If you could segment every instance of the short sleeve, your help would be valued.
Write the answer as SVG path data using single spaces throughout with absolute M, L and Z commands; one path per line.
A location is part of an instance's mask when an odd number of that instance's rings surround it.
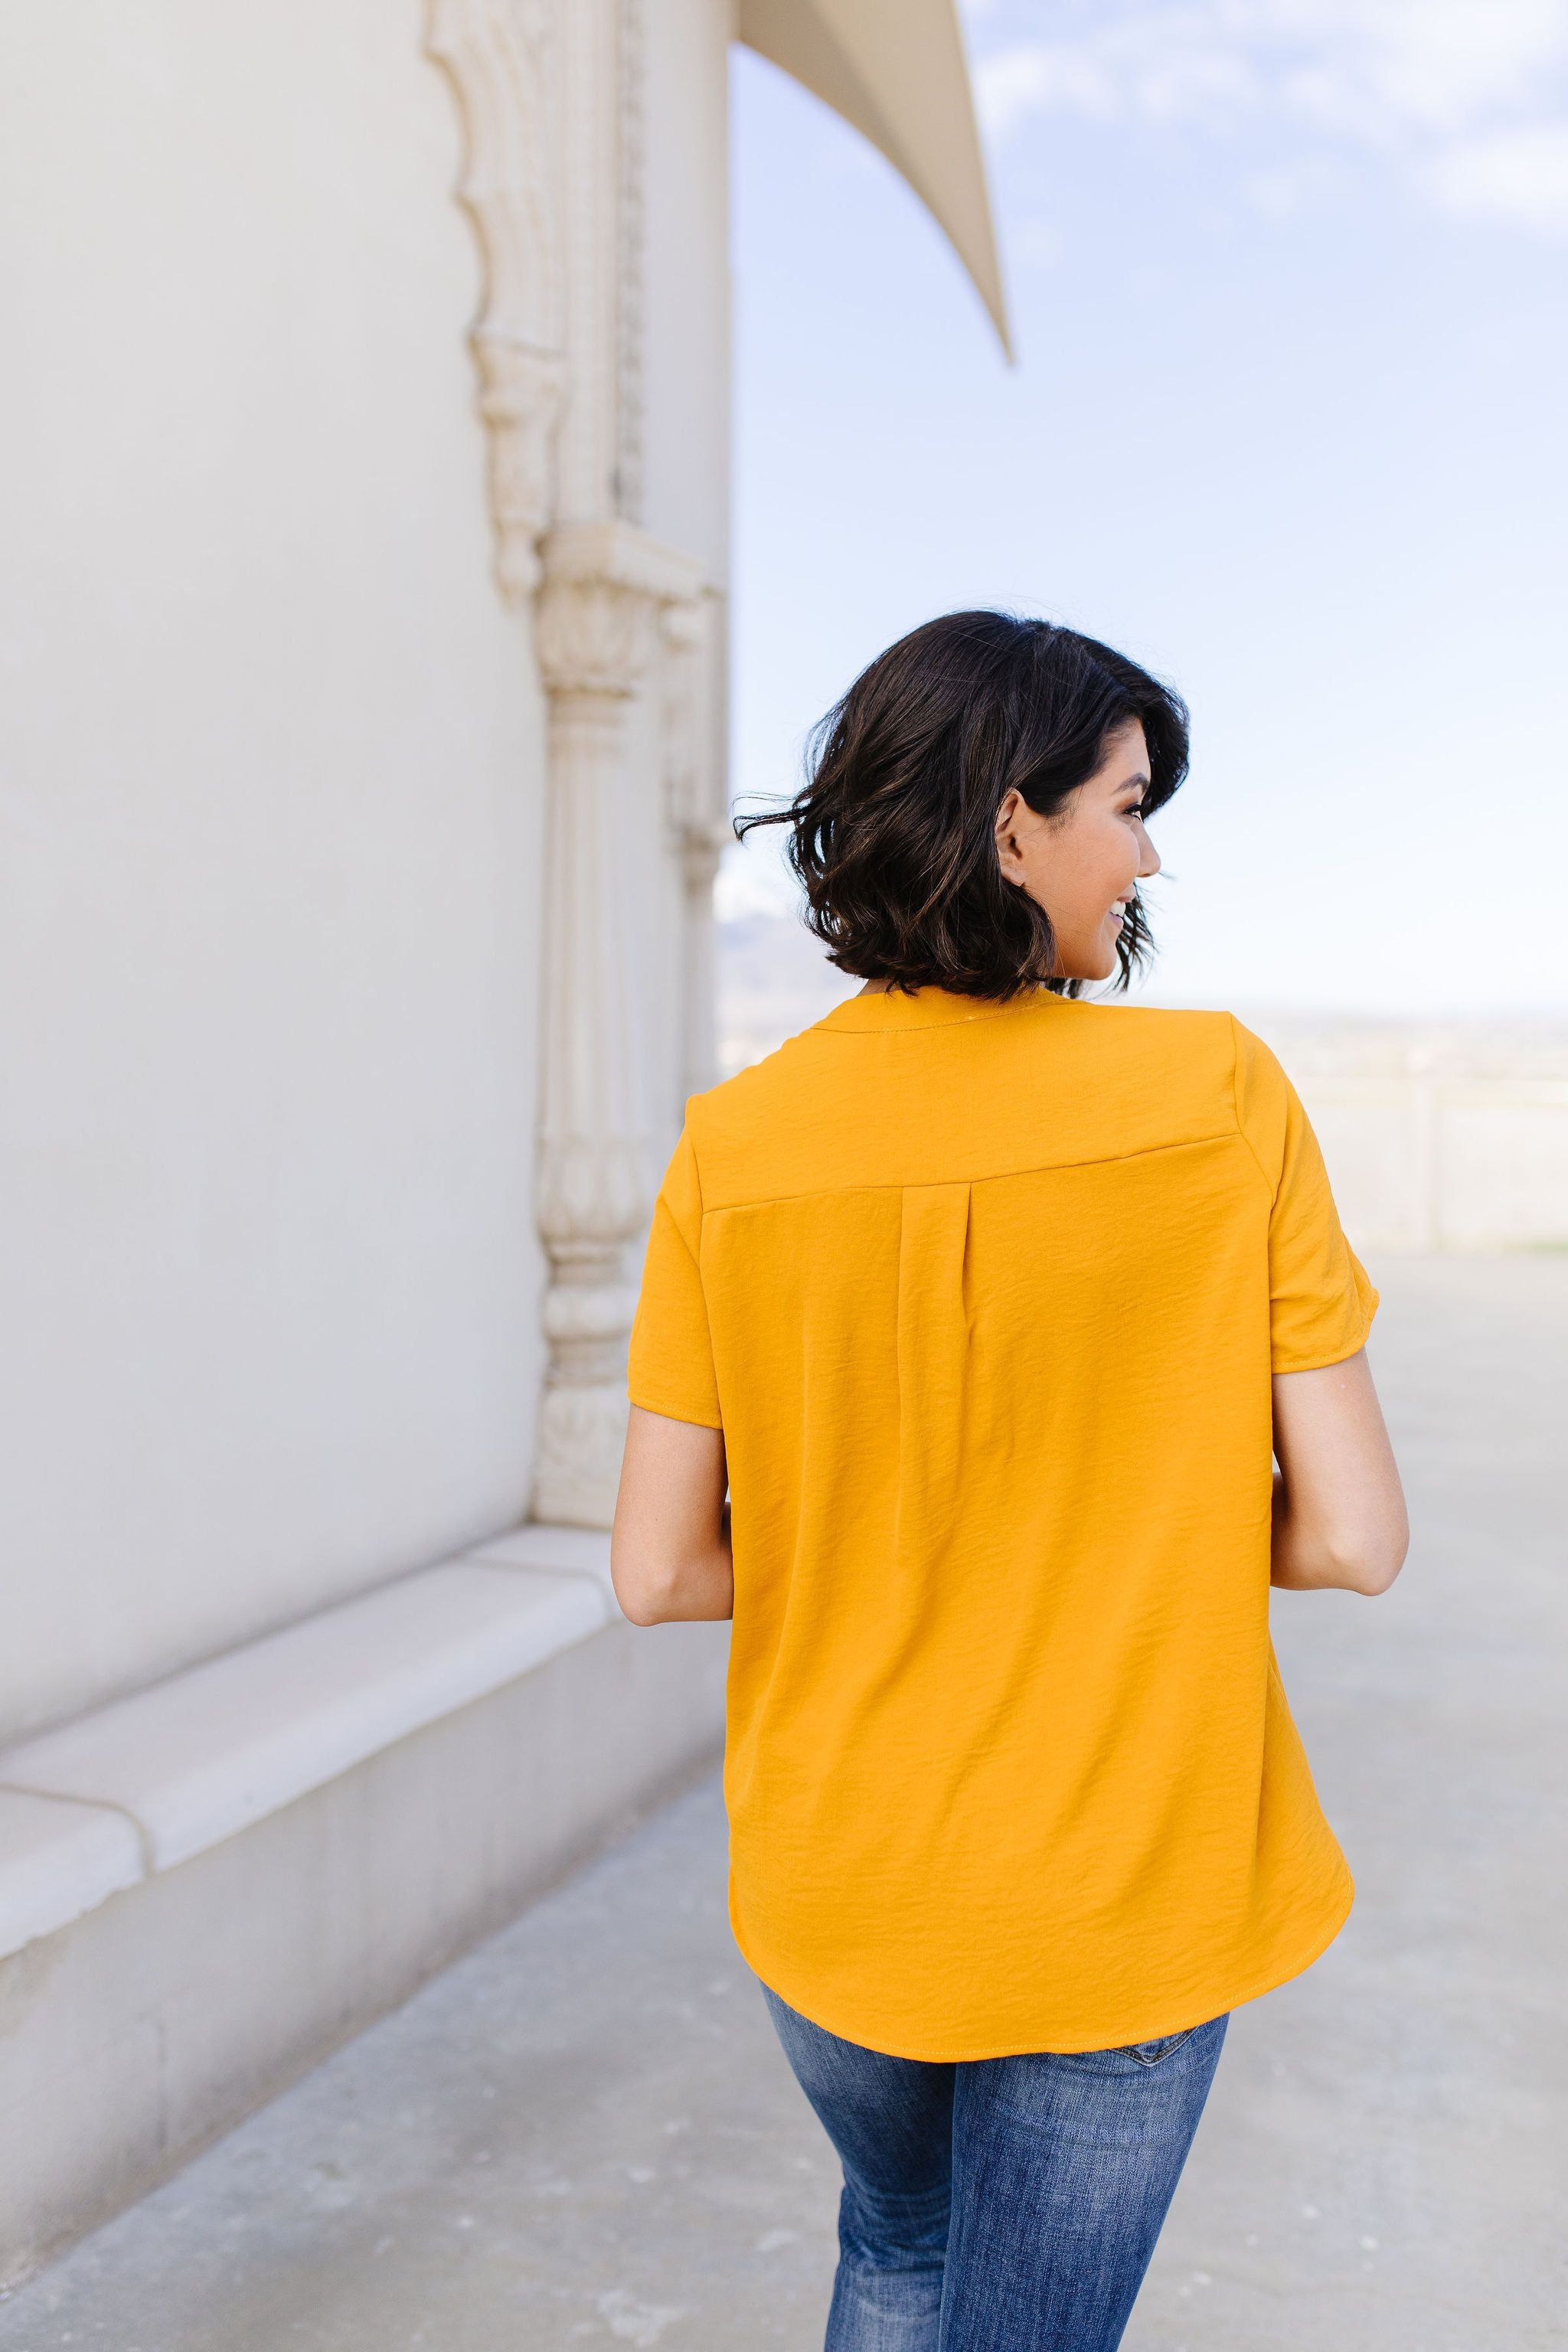
M 1342 1232 L 1319 1144 L 1300 1099 L 1278 1059 L 1263 1042 L 1233 1020 L 1237 1044 L 1236 1092 L 1237 1122 L 1273 1193 L 1268 1234 L 1271 1371 L 1278 1373 L 1313 1369 L 1343 1360 L 1363 1346 L 1380 1299 Z
M 700 1269 L 702 1206 L 699 1171 L 689 1132 L 683 1131 L 656 1200 L 629 1348 L 628 1391 L 632 1403 L 667 1417 L 717 1428 L 722 1427 L 709 1323 Z

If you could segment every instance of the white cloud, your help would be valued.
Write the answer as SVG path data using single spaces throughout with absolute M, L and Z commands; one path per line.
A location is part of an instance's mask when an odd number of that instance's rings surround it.
M 1568 0 L 1058 0 L 1051 38 L 1037 37 L 1037 7 L 987 7 L 979 30 L 976 87 L 984 120 L 999 139 L 1028 119 L 1066 112 L 1100 121 L 1192 121 L 1220 133 L 1289 122 L 1324 142 L 1384 153 L 1426 197 L 1446 209 L 1549 230 L 1568 226 L 1563 157 L 1568 140 Z
M 1301 32 L 1318 37 L 1330 79 L 1382 110 L 1387 119 L 1442 130 L 1454 130 L 1491 108 L 1530 105 L 1540 78 L 1562 68 L 1568 57 L 1568 10 L 1560 0 L 1302 0 L 1301 5 L 1280 5 L 1268 12 L 1277 19 L 1294 19 Z
M 1435 160 L 1426 176 L 1433 197 L 1449 212 L 1568 235 L 1568 123 L 1525 126 L 1456 145 Z
M 1124 110 L 1122 91 L 1115 76 L 1100 62 L 1082 49 L 1076 52 L 1061 45 L 1032 44 L 1005 50 L 978 61 L 973 75 L 977 102 L 984 124 L 994 136 L 1005 136 L 1017 123 L 1032 115 L 1059 110 L 1104 119 Z
M 1215 36 L 1207 21 L 1213 10 L 1173 6 L 1163 9 L 1127 7 L 1074 38 L 1019 42 L 981 57 L 974 74 L 978 101 L 988 128 L 1001 135 L 1028 115 L 1070 110 L 1100 121 L 1124 118 L 1169 119 L 1250 109 L 1260 97 L 1255 65 L 1241 45 Z

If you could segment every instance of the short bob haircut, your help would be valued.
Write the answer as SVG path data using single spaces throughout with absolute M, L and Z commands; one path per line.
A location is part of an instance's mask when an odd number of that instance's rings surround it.
M 758 825 L 789 824 L 788 859 L 805 893 L 805 920 L 842 971 L 911 992 L 924 985 L 1002 1001 L 1033 986 L 1076 997 L 1083 982 L 1057 975 L 1055 938 L 1044 910 L 1001 874 L 994 837 L 995 816 L 1010 787 L 1037 813 L 1049 818 L 1101 764 L 1109 734 L 1131 719 L 1142 724 L 1150 755 L 1149 814 L 1166 803 L 1184 778 L 1188 759 L 1188 711 L 1174 693 L 1106 645 L 1040 620 L 978 609 L 937 617 L 903 637 L 873 661 L 812 732 L 803 788 L 787 806 L 736 819 L 738 837 Z M 1117 945 L 1121 991 L 1153 945 L 1141 901 L 1133 896 Z

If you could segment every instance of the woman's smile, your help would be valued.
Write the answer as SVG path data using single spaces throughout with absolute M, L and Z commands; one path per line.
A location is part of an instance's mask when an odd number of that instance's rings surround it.
M 1005 878 L 1025 889 L 1046 914 L 1054 934 L 1056 968 L 1060 974 L 1079 980 L 1106 980 L 1116 971 L 1123 930 L 1137 936 L 1128 914 L 1137 897 L 1137 881 L 1159 873 L 1160 860 L 1143 824 L 1150 803 L 1152 760 L 1143 725 L 1134 717 L 1109 730 L 1098 766 L 1047 815 L 1033 809 L 1014 787 L 1000 803 L 995 826 L 999 864 Z M 1100 897 L 1113 873 L 1124 877 L 1113 901 Z M 1089 911 L 1098 899 L 1102 910 L 1097 917 Z

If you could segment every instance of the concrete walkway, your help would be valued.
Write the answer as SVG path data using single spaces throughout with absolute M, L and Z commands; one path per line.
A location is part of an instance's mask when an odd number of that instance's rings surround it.
M 1351 1927 L 1307 1978 L 1239 2013 L 1194 2158 L 1127 2341 L 1129 2352 L 1530 2352 L 1566 2344 L 1563 1646 L 1568 1602 L 1558 1466 L 1568 1425 L 1568 1257 L 1388 1263 L 1374 1357 L 1407 1474 L 1418 1531 L 1406 1579 L 1385 1601 L 1281 1596 L 1275 1610 L 1288 1685 L 1362 1890 Z M 810 2351 L 821 2342 L 836 2190 L 830 2154 L 787 2074 L 724 1923 L 721 1812 L 711 1783 L 700 1787 L 0 2308 L 0 2352 L 552 2352 L 616 2343 L 680 2352 Z

